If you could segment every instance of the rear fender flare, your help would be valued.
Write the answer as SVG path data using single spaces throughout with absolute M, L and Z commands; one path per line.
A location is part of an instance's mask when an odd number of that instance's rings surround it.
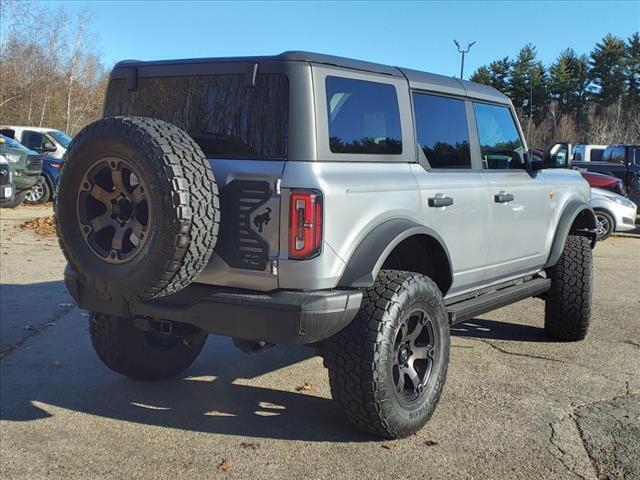
M 440 245 L 446 254 L 451 276 L 453 279 L 453 273 L 451 269 L 451 258 L 443 240 L 435 231 L 430 228 L 407 219 L 392 219 L 379 224 L 360 241 L 350 258 L 339 282 L 337 287 L 363 288 L 372 286 L 382 266 L 389 255 L 403 240 L 415 235 L 427 235 L 434 238 Z

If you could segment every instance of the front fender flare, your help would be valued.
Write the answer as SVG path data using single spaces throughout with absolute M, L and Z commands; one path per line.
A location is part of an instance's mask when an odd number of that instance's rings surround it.
M 378 225 L 362 239 L 352 254 L 338 283 L 338 287 L 363 288 L 372 286 L 384 262 L 396 246 L 409 237 L 416 235 L 427 235 L 434 238 L 440 245 L 446 254 L 449 267 L 451 269 L 451 261 L 448 249 L 439 234 L 427 227 L 406 219 L 392 219 Z M 453 278 L 453 272 L 450 270 L 451 278 Z
M 544 268 L 551 267 L 557 263 L 564 249 L 567 238 L 572 231 L 572 227 L 579 215 L 586 213 L 586 224 L 575 231 L 579 234 L 590 238 L 592 248 L 595 247 L 597 237 L 595 233 L 596 225 L 596 217 L 590 205 L 580 201 L 574 200 L 567 205 L 564 210 L 557 225 L 549 256 Z

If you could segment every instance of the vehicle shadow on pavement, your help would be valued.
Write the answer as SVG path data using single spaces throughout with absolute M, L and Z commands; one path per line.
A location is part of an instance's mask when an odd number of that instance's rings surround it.
M 229 339 L 210 335 L 204 351 L 193 366 L 180 378 L 158 382 L 138 382 L 115 374 L 102 365 L 87 344 L 69 352 L 64 364 L 58 367 L 38 358 L 39 365 L 22 365 L 12 362 L 2 362 L 2 405 L 0 419 L 16 421 L 31 421 L 48 418 L 58 413 L 52 406 L 105 418 L 190 431 L 263 438 L 345 442 L 371 441 L 373 437 L 356 432 L 342 417 L 332 400 L 315 396 L 314 391 L 296 391 L 295 387 L 304 383 L 305 378 L 291 378 L 287 375 L 269 375 L 282 368 L 310 359 L 313 355 L 312 350 L 298 347 L 278 347 L 257 355 L 248 355 L 237 351 Z M 280 390 L 255 385 L 263 383 L 267 385 L 278 385 Z M 85 331 L 78 341 L 89 343 Z M 268 379 L 256 378 L 266 374 Z
M 513 341 L 532 342 L 548 342 L 550 341 L 546 336 L 543 328 L 539 327 L 493 320 L 477 319 L 473 319 L 451 326 L 451 334 L 454 336 L 472 338 Z

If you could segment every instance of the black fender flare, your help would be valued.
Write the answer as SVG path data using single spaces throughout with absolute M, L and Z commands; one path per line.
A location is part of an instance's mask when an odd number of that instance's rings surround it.
M 545 268 L 551 267 L 557 263 L 561 255 L 568 237 L 571 232 L 572 227 L 579 215 L 583 214 L 583 212 L 587 212 L 586 216 L 588 224 L 576 230 L 578 234 L 586 236 L 590 239 L 592 248 L 594 248 L 597 238 L 595 231 L 596 227 L 596 219 L 594 211 L 590 205 L 581 201 L 573 200 L 567 204 L 562 214 L 558 223 L 548 259 L 545 265 Z
M 445 251 L 450 271 L 450 278 L 453 279 L 453 273 L 451 269 L 451 260 L 449 252 L 440 235 L 430 228 L 407 219 L 392 219 L 379 224 L 362 239 L 352 254 L 338 283 L 338 287 L 353 288 L 363 288 L 372 286 L 383 264 L 394 248 L 404 240 L 415 235 L 427 235 L 434 238 Z

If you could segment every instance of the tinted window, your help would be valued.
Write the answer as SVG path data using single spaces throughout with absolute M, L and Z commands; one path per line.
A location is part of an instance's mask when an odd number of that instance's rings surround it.
M 585 148 L 584 146 L 575 146 L 573 150 L 573 161 L 583 161 L 583 152 Z
M 592 149 L 590 152 L 590 160 L 593 161 L 601 161 L 603 156 L 604 150 L 605 149 Z
M 462 100 L 417 93 L 413 93 L 413 97 L 416 122 L 417 140 L 431 166 L 435 168 L 471 168 L 468 129 L 464 101 Z
M 33 131 L 24 131 L 22 134 L 22 144 L 26 147 L 33 150 L 41 150 L 44 142 L 47 141 L 46 137 L 41 133 Z
M 392 85 L 335 77 L 326 77 L 326 90 L 330 145 L 331 151 L 335 153 L 380 154 L 402 154 L 400 119 L 396 90 Z
M 181 76 L 177 77 L 139 78 L 136 91 L 128 91 L 125 80 L 110 81 L 105 108 L 105 116 L 128 115 L 151 117 L 169 122 L 188 132 L 208 156 L 232 157 L 285 158 L 286 154 L 288 127 L 288 80 L 284 75 L 270 74 L 258 74 L 255 87 L 247 86 L 244 75 Z
M 615 147 L 611 149 L 610 150 L 610 154 L 611 155 L 607 156 L 606 161 L 614 163 L 624 163 L 625 161 L 625 151 L 624 147 Z
M 492 105 L 474 103 L 474 107 L 482 157 L 485 167 L 491 169 L 525 169 L 524 154 L 524 148 L 509 108 Z

